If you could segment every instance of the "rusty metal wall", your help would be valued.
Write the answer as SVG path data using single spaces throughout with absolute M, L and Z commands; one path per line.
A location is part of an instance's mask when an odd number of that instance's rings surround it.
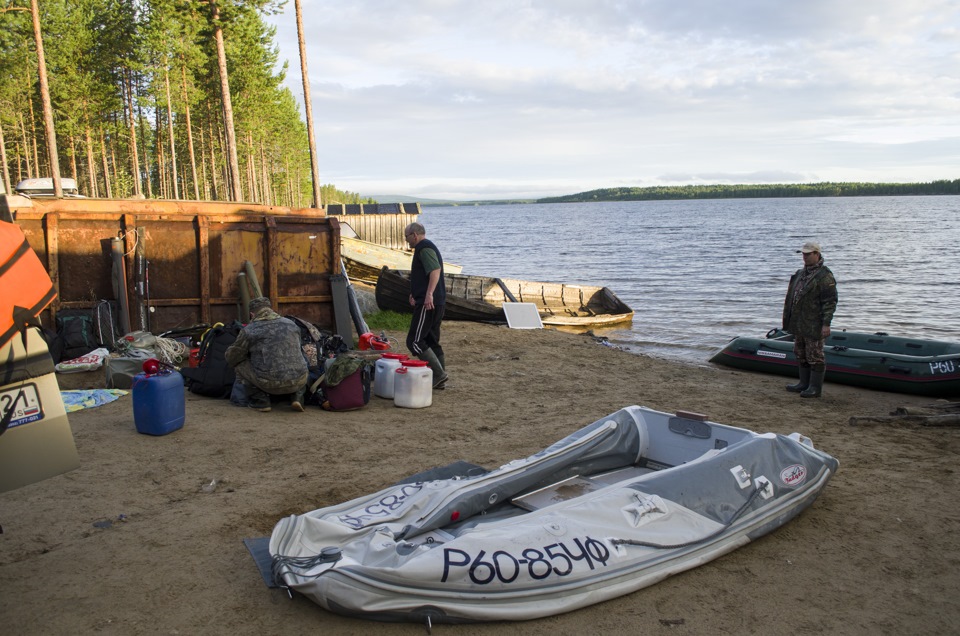
M 92 307 L 102 299 L 116 300 L 112 275 L 111 238 L 122 237 L 130 324 L 133 330 L 143 327 L 154 333 L 201 323 L 228 322 L 238 318 L 239 287 L 236 279 L 246 260 L 251 262 L 263 292 L 281 314 L 295 315 L 330 330 L 335 326 L 330 276 L 340 274 L 339 222 L 318 210 L 227 203 L 97 199 L 33 200 L 13 209 L 14 216 L 58 288 L 58 298 L 41 319 L 52 326 L 57 310 Z

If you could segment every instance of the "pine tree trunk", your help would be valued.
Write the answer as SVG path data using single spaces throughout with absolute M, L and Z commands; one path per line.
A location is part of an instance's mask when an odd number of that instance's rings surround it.
M 78 178 L 78 172 L 76 158 L 76 144 L 75 139 L 71 136 L 69 139 L 69 148 L 70 161 L 71 177 L 76 182 Z
M 186 78 L 186 67 L 183 63 L 181 67 L 182 73 L 185 121 L 187 132 L 188 146 L 188 150 L 190 158 L 192 180 L 194 188 L 194 199 L 200 200 L 200 192 L 197 172 L 197 168 L 192 131 L 191 117 Z
M 3 184 L 3 191 L 9 194 L 13 192 L 10 180 L 6 149 L 2 126 L 0 126 L 0 162 L 2 162 L 3 170 L 2 174 Z
M 134 191 L 133 193 L 135 197 L 142 197 L 142 186 L 136 135 L 136 127 L 134 117 L 132 95 L 132 84 L 128 70 L 125 83 L 126 91 L 125 115 L 128 120 L 130 140 L 130 157 Z
M 146 190 L 147 198 L 153 198 L 153 182 L 149 156 L 149 145 L 147 135 L 148 125 L 144 125 L 144 119 L 141 105 L 138 102 L 137 109 L 137 119 L 139 123 L 139 127 L 141 138 L 141 144 L 143 155 L 143 162 L 146 181 Z
M 252 135 L 252 133 L 248 132 L 247 141 L 247 180 L 249 185 L 248 189 L 250 201 L 264 203 L 259 191 L 256 174 L 257 174 L 255 156 Z
M 29 122 L 31 127 L 30 136 L 32 147 L 32 167 L 28 172 L 28 177 L 41 177 L 41 168 L 37 142 L 37 135 L 35 125 L 36 118 L 34 111 L 32 99 L 28 99 L 29 111 Z
M 210 159 L 211 173 L 212 195 L 212 200 L 221 200 L 219 193 L 217 179 L 217 170 L 215 156 L 215 140 L 213 128 L 213 123 L 212 119 L 209 119 L 209 130 L 208 130 L 210 142 Z
M 263 202 L 268 205 L 273 205 L 273 196 L 265 148 L 265 142 L 261 138 L 260 146 L 261 168 L 261 178 L 263 198 Z
M 173 191 L 174 199 L 180 199 L 178 182 L 178 173 L 176 159 L 176 154 L 174 137 L 172 104 L 170 88 L 169 73 L 169 69 L 165 65 L 164 72 L 165 86 L 166 90 L 168 129 L 169 142 L 170 146 L 171 168 Z
M 226 136 L 226 152 L 228 159 L 229 189 L 229 200 L 238 201 L 241 195 L 241 188 L 239 166 L 231 100 L 223 35 L 218 8 L 215 0 L 210 0 L 217 53 L 218 67 L 221 83 L 222 103 Z
M 318 161 L 313 123 L 311 97 L 306 53 L 302 22 L 301 5 L 300 0 L 295 0 L 296 23 L 300 57 L 305 109 L 311 165 L 312 185 L 314 198 L 313 207 L 322 209 L 322 201 L 320 187 Z
M 84 129 L 85 131 L 85 140 L 88 180 L 89 196 L 94 197 L 98 197 L 98 191 L 96 178 L 94 154 L 93 149 L 92 137 L 89 124 L 86 124 Z
M 53 183 L 55 197 L 62 198 L 63 194 L 60 174 L 56 135 L 54 125 L 53 114 L 48 85 L 45 59 L 37 0 L 31 0 L 31 9 L 38 64 L 39 83 L 44 120 L 44 125 L 46 136 L 48 160 L 50 164 L 50 171 Z
M 31 158 L 26 129 L 22 113 L 18 113 L 23 147 L 23 155 L 26 165 L 26 173 L 28 176 L 32 174 L 33 170 L 31 164 Z M 18 174 L 18 181 L 23 179 L 22 174 Z
M 158 103 L 154 109 L 155 117 L 155 142 L 157 150 L 156 158 L 158 181 L 158 189 L 160 198 L 165 199 L 169 199 L 169 184 L 167 178 L 168 171 L 166 163 L 167 163 L 162 136 L 163 132 L 162 119 L 162 113 Z
M 101 127 L 100 134 L 100 138 L 101 152 L 104 187 L 106 198 L 112 198 L 112 193 L 111 180 L 106 147 L 105 140 L 105 132 Z

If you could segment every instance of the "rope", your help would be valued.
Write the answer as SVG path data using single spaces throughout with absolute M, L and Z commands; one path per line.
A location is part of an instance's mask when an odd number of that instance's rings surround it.
M 127 233 L 132 233 L 134 237 L 134 243 L 132 248 L 128 251 L 123 254 L 123 256 L 127 256 L 135 252 L 137 246 L 139 242 L 139 234 L 136 229 L 131 229 L 127 231 L 121 231 L 117 233 L 117 238 L 125 240 Z
M 183 343 L 177 340 L 167 338 L 157 337 L 155 347 L 156 355 L 161 361 L 172 365 L 181 362 L 189 353 L 189 348 Z
M 761 493 L 764 489 L 756 488 L 744 503 L 720 529 L 704 537 L 683 543 L 670 545 L 666 545 L 628 539 L 612 539 L 611 544 L 615 546 L 620 545 L 625 545 L 663 549 L 675 549 L 682 548 L 706 542 L 715 538 L 727 530 L 746 510 Z
M 308 557 L 297 557 L 278 555 L 273 556 L 271 564 L 271 572 L 275 583 L 284 590 L 292 597 L 289 586 L 285 584 L 283 577 L 283 569 L 287 570 L 301 578 L 314 580 L 330 572 L 335 568 L 338 561 L 331 561 L 321 553 Z M 308 570 L 325 563 L 330 563 L 330 567 L 316 574 L 308 575 L 292 570 Z

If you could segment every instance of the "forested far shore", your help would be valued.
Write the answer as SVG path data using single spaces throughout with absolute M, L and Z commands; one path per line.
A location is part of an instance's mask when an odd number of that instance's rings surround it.
M 280 10 L 285 0 L 44 0 L 39 3 L 36 29 L 28 2 L 0 9 L 4 24 L 0 32 L 0 175 L 9 193 L 23 178 L 52 177 L 55 165 L 61 177 L 75 178 L 80 194 L 90 197 L 121 198 L 131 197 L 243 201 L 297 207 L 311 207 L 314 195 L 307 127 L 292 92 L 283 86 L 286 65 L 279 67 L 275 28 L 268 25 L 264 17 Z M 322 203 L 365 203 L 373 201 L 327 184 L 319 192 Z
M 883 183 L 827 182 L 807 184 L 767 184 L 660 186 L 598 189 L 570 195 L 537 199 L 537 203 L 660 200 L 738 198 L 770 198 L 867 196 L 960 195 L 960 179 L 952 180 L 940 180 L 922 183 Z

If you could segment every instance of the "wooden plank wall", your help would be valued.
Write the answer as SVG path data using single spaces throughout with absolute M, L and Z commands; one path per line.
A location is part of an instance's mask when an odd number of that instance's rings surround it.
M 406 225 L 417 220 L 420 213 L 419 203 L 406 203 L 404 204 L 380 204 L 348 205 L 336 204 L 328 205 L 326 209 L 327 214 L 352 227 L 360 239 L 395 249 L 403 249 L 407 247 L 403 232 Z

